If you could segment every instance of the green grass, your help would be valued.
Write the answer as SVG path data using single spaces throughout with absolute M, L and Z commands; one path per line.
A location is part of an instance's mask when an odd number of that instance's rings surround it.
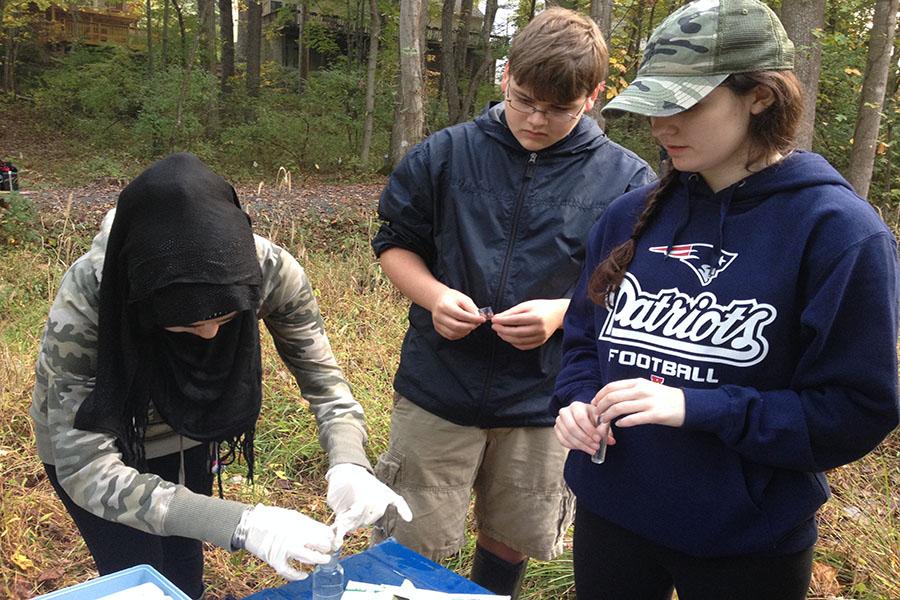
M 0 247 L 0 412 L 0 545 L 0 597 L 25 598 L 83 581 L 96 575 L 84 544 L 45 478 L 34 451 L 31 422 L 27 414 L 33 382 L 32 368 L 45 318 L 64 268 L 88 246 L 93 224 L 76 225 L 64 214 L 42 216 L 43 224 L 34 226 L 41 242 Z M 316 291 L 334 351 L 357 397 L 366 410 L 370 439 L 368 451 L 372 460 L 387 446 L 392 395 L 391 384 L 406 323 L 406 303 L 387 281 L 373 259 L 367 243 L 375 225 L 372 214 L 364 212 L 297 215 L 288 222 L 256 218 L 259 233 L 272 236 L 290 250 L 306 268 Z M 820 512 L 821 538 L 816 555 L 818 579 L 809 598 L 843 597 L 864 600 L 883 600 L 900 597 L 900 435 L 896 432 L 873 454 L 831 474 L 835 496 Z M 257 438 L 258 472 L 254 487 L 231 478 L 244 472 L 239 465 L 225 476 L 226 497 L 252 502 L 268 502 L 300 510 L 322 520 L 330 517 L 324 501 L 326 460 L 318 445 L 315 425 L 288 371 L 281 364 L 268 337 L 264 336 L 265 401 Z M 211 600 L 229 592 L 239 596 L 283 583 L 270 568 L 246 553 L 231 553 L 211 548 L 207 555 L 207 577 Z M 555 561 L 530 563 L 523 597 L 530 600 L 573 598 L 570 539 L 565 554 Z M 444 563 L 462 574 L 468 573 L 475 541 L 471 534 L 464 550 Z M 368 543 L 364 534 L 355 534 L 348 542 L 347 551 L 361 551 Z

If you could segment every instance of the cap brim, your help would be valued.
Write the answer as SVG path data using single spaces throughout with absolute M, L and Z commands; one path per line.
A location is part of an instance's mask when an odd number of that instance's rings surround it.
M 729 75 L 729 73 L 706 76 L 641 76 L 636 79 L 625 89 L 602 108 L 601 112 L 604 116 L 613 117 L 622 112 L 630 112 L 646 116 L 659 117 L 670 116 L 689 109 L 720 85 Z

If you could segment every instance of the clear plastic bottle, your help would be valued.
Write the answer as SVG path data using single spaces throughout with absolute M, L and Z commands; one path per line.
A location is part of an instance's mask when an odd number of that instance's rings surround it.
M 330 562 L 325 564 L 318 565 L 314 570 L 312 574 L 312 600 L 340 600 L 343 593 L 344 581 L 344 572 L 343 568 L 339 563 L 339 551 L 333 554 Z

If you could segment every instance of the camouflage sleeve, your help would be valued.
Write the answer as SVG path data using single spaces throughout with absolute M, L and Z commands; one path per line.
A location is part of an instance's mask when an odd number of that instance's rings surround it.
M 366 436 L 362 407 L 353 397 L 349 386 L 333 354 L 313 290 L 304 270 L 288 252 L 263 238 L 257 237 L 257 248 L 263 273 L 262 304 L 260 314 L 273 338 L 278 353 L 297 381 L 302 395 L 309 403 L 318 425 L 320 444 L 328 454 L 330 465 L 349 462 L 372 469 L 364 451 Z
M 124 464 L 113 437 L 104 434 L 74 429 L 74 418 L 78 408 L 94 387 L 96 366 L 98 282 L 89 254 L 76 262 L 63 278 L 47 322 L 37 369 L 39 388 L 46 394 L 37 412 L 44 414 L 52 456 L 48 461 L 55 465 L 60 484 L 75 503 L 97 516 L 157 535 L 177 535 L 201 539 L 227 548 L 245 505 L 197 494 L 152 474 L 142 474 Z

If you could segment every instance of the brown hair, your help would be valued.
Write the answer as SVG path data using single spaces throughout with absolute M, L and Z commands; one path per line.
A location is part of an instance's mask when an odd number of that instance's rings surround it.
M 563 104 L 571 102 L 581 96 L 590 94 L 607 75 L 608 61 L 608 51 L 599 28 L 591 19 L 574 11 L 558 7 L 551 7 L 539 14 L 513 38 L 509 52 L 509 73 L 519 85 L 527 87 L 537 100 Z
M 794 139 L 803 109 L 803 96 L 800 84 L 793 71 L 760 71 L 730 75 L 721 85 L 730 89 L 737 95 L 747 94 L 758 85 L 766 86 L 773 92 L 774 102 L 760 114 L 751 116 L 748 132 L 751 144 L 747 168 L 776 153 L 785 155 L 795 147 Z M 630 238 L 612 250 L 605 260 L 598 264 L 591 276 L 588 286 L 588 296 L 597 305 L 608 305 L 612 295 L 618 290 L 634 254 L 637 240 L 652 221 L 666 197 L 678 180 L 679 173 L 668 159 L 663 165 L 664 174 L 656 188 L 649 193 L 644 202 L 644 208 L 634 224 Z

